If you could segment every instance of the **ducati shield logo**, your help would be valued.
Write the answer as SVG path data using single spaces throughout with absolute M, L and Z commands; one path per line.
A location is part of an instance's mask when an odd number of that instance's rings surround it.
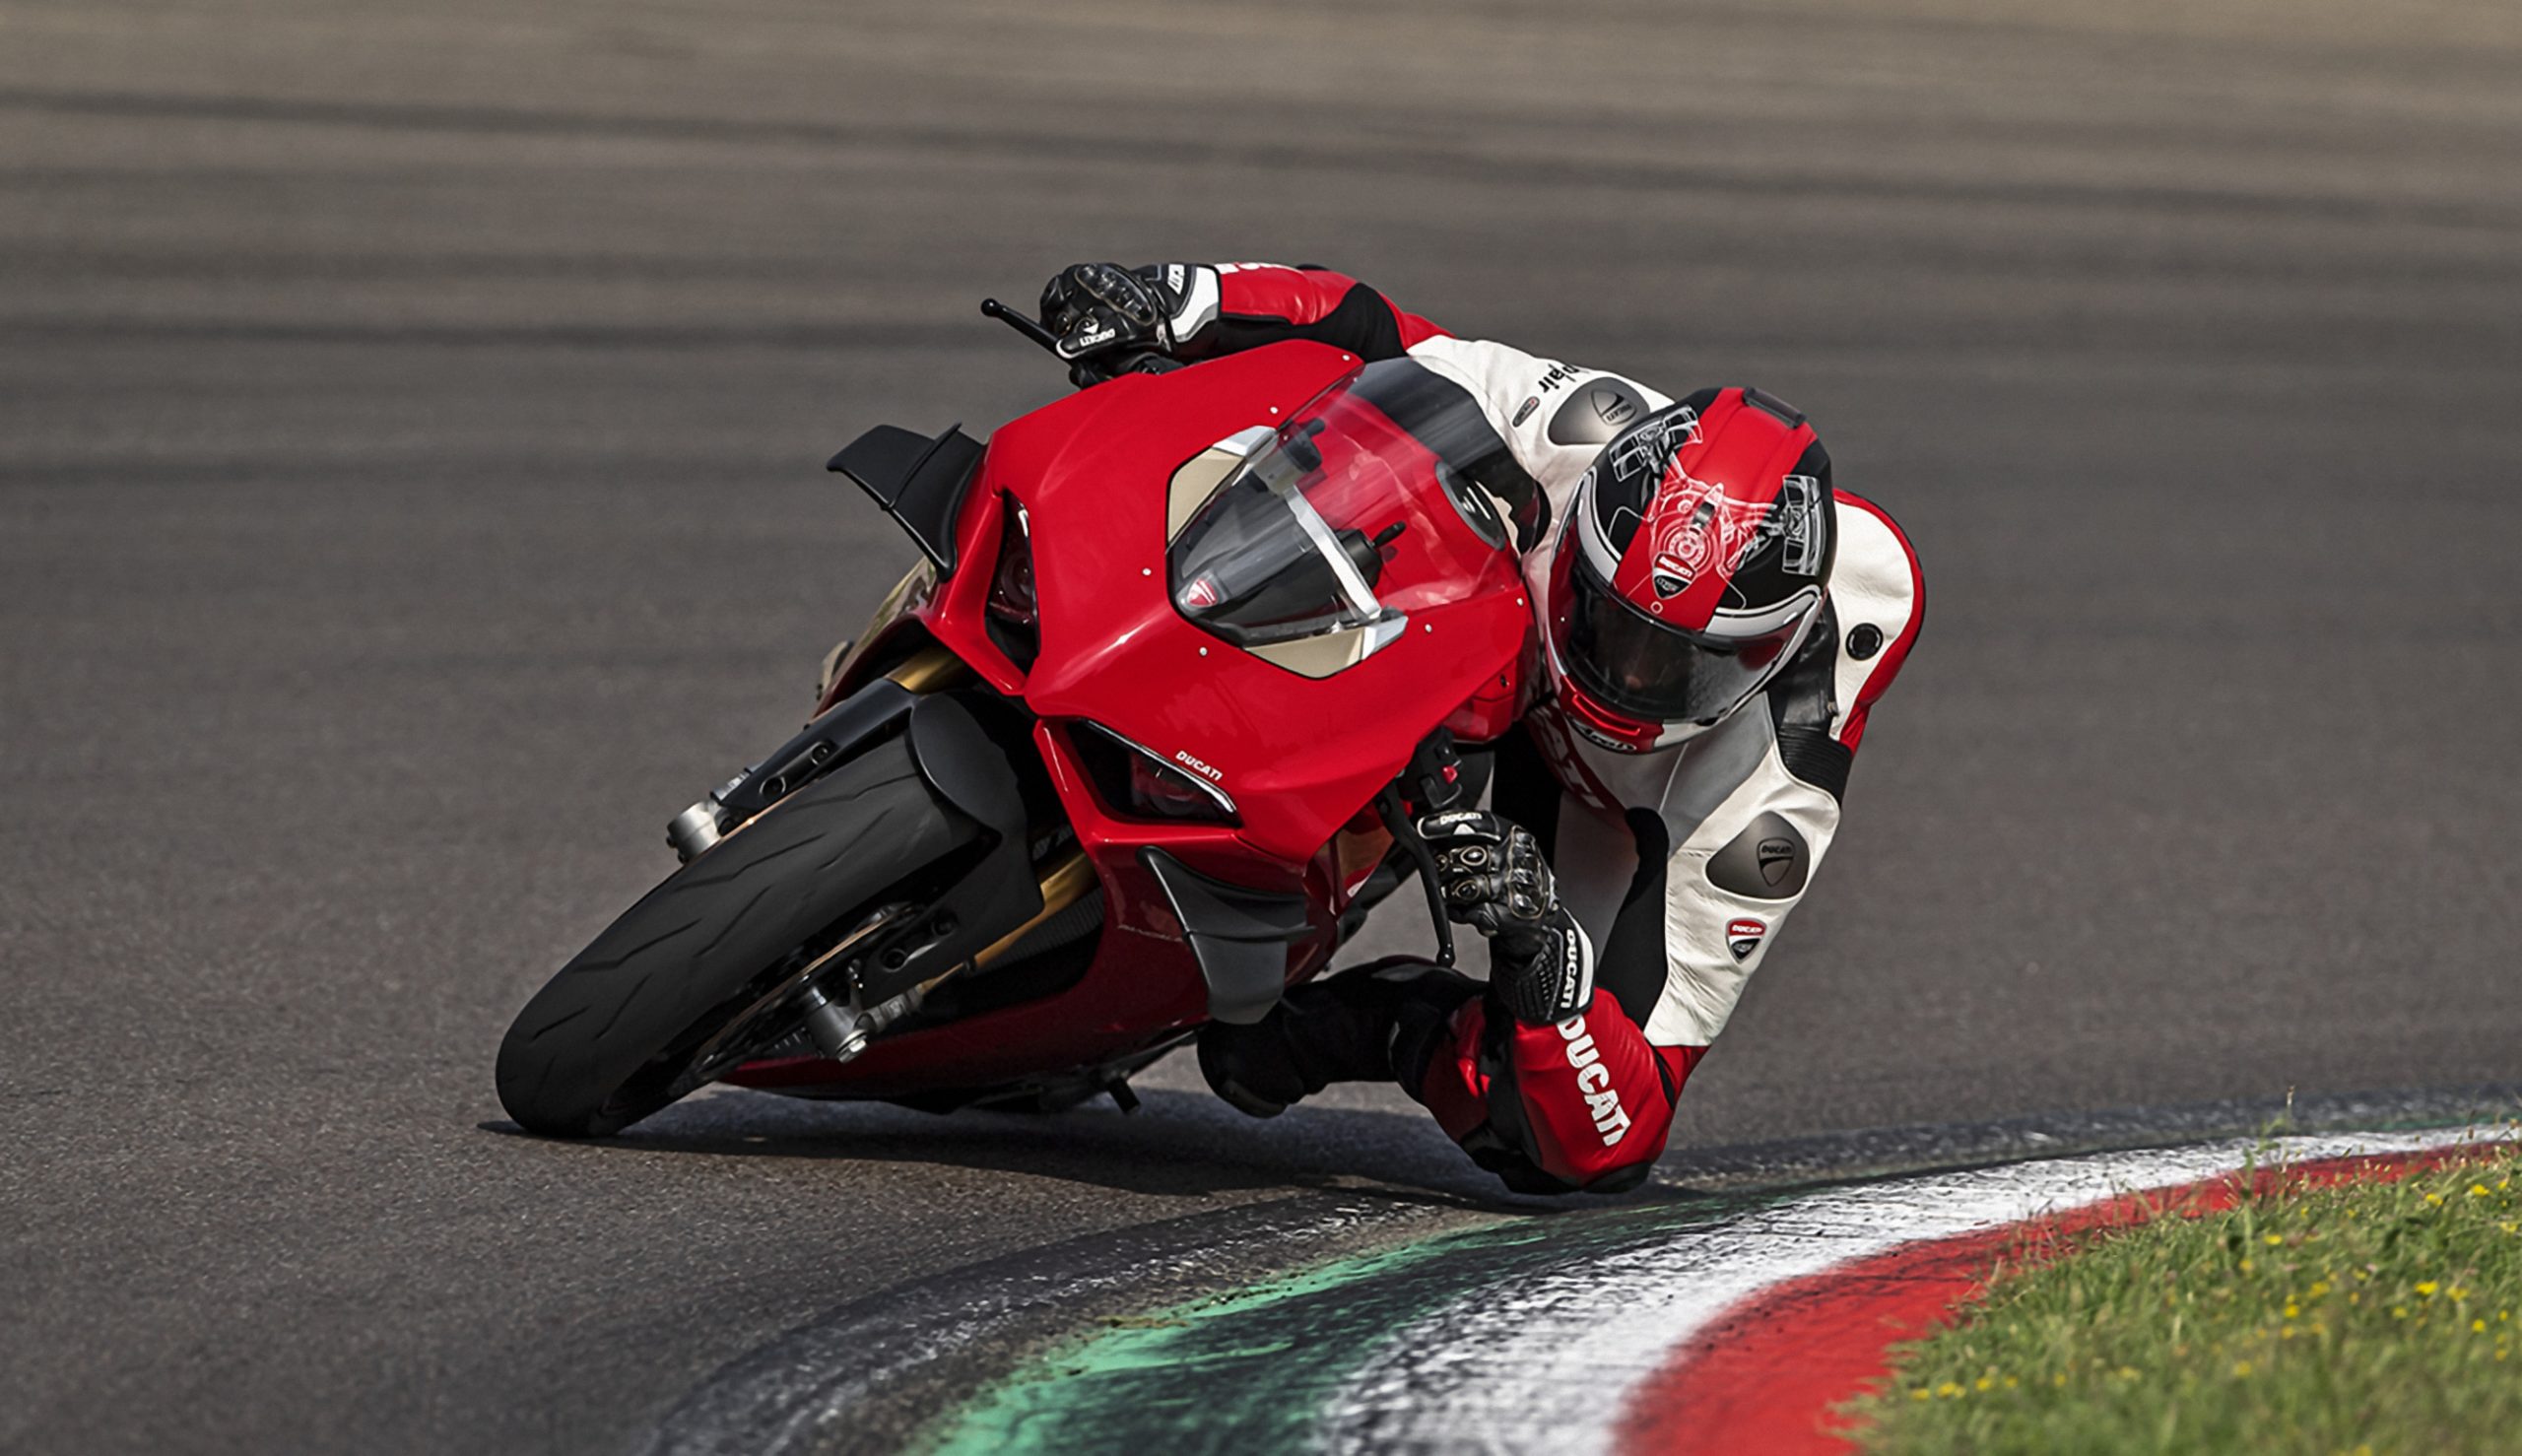
M 1650 565 L 1650 582 L 1660 598 L 1670 598 L 1686 590 L 1695 578 L 1703 554 L 1693 551 L 1668 550 L 1657 553 Z
M 1626 427 L 1636 415 L 1636 404 L 1621 391 L 1607 388 L 1596 388 L 1589 391 L 1588 398 L 1596 417 L 1612 428 Z
M 1738 962 L 1746 961 L 1759 947 L 1766 934 L 1767 926 L 1761 920 L 1747 918 L 1731 920 L 1725 929 L 1727 949 Z
M 1793 867 L 1797 851 L 1794 843 L 1783 837 L 1770 837 L 1759 840 L 1756 849 L 1758 867 L 1763 881 L 1770 886 L 1780 885 Z

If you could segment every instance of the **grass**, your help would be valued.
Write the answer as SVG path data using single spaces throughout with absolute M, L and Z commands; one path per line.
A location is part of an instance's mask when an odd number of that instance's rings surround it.
M 2522 1157 L 2509 1149 L 2473 1160 L 2412 1170 L 2399 1179 L 2314 1187 L 2275 1180 L 2227 1212 L 2176 1214 L 2010 1259 L 1961 1320 L 1896 1352 L 1892 1375 L 1873 1394 L 1845 1408 L 1866 1453 L 2123 1452 L 2522 1452 Z

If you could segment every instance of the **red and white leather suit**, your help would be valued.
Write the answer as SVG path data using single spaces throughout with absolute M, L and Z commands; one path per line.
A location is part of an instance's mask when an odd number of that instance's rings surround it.
M 1715 727 L 1648 753 L 1620 751 L 1543 699 L 1497 749 L 1492 806 L 1538 835 L 1556 873 L 1559 893 L 1594 948 L 1596 995 L 1588 1011 L 1556 1026 L 1524 1026 L 1476 996 L 1455 1008 L 1413 1091 L 1454 1138 L 1518 1187 L 1611 1189 L 1636 1182 L 1664 1147 L 1678 1092 L 1721 1029 L 1832 842 L 1850 762 L 1874 704 L 1897 674 L 1918 631 L 1923 598 L 1917 560 L 1896 524 L 1869 500 L 1835 492 L 1839 538 L 1824 620 L 1768 688 Z M 1537 609 L 1548 601 L 1549 562 L 1575 487 L 1620 425 L 1673 401 L 1640 383 L 1486 341 L 1456 338 L 1350 278 L 1324 269 L 1245 263 L 1165 266 L 1162 278 L 1183 306 L 1168 322 L 1181 355 L 1192 358 L 1302 337 L 1376 360 L 1406 358 L 1466 392 L 1547 497 L 1551 528 L 1535 533 L 1523 562 Z

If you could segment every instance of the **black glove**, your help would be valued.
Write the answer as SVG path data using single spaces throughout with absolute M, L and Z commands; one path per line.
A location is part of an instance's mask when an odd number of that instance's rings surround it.
M 1072 374 L 1082 384 L 1101 375 L 1090 365 L 1136 353 L 1168 353 L 1175 343 L 1168 324 L 1184 303 L 1162 281 L 1162 270 L 1131 271 L 1109 263 L 1072 264 L 1046 284 L 1040 302 L 1040 323 L 1057 337 L 1056 354 L 1073 364 Z
M 1417 827 L 1437 859 L 1439 888 L 1451 921 L 1472 927 L 1491 941 L 1492 958 L 1491 992 L 1516 1019 L 1536 1025 L 1556 1023 L 1584 1011 L 1592 999 L 1591 952 L 1581 931 L 1558 899 L 1550 867 L 1532 833 L 1508 820 L 1486 811 L 1453 811 L 1426 817 Z

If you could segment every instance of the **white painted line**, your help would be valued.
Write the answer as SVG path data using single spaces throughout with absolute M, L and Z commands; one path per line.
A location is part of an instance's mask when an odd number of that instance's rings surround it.
M 1673 1352 L 1735 1304 L 1772 1286 L 1914 1242 L 1978 1232 L 2131 1193 L 2201 1181 L 2244 1167 L 2256 1150 L 2288 1161 L 2408 1153 L 2510 1137 L 2507 1129 L 2247 1140 L 2031 1162 L 1816 1192 L 1612 1256 L 1475 1291 L 1397 1332 L 1327 1406 L 1321 1448 L 1336 1452 L 1444 1451 L 1610 1453 L 1632 1387 L 1660 1369 Z

